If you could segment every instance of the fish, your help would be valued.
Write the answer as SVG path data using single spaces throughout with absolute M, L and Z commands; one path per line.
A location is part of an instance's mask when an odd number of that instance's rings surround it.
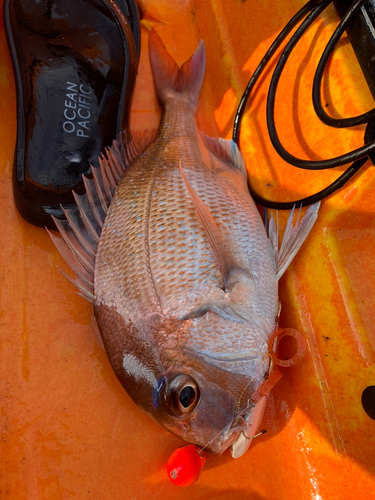
M 265 406 L 264 383 L 270 385 L 273 369 L 269 354 L 269 342 L 275 337 L 279 308 L 278 281 L 305 240 L 317 217 L 319 204 L 312 205 L 294 226 L 291 212 L 280 248 L 278 244 L 278 228 L 273 216 L 267 230 L 248 189 L 248 174 L 243 157 L 234 141 L 209 137 L 198 131 L 195 116 L 205 71 L 205 49 L 202 40 L 191 58 L 179 68 L 154 29 L 149 35 L 149 54 L 156 94 L 162 109 L 162 117 L 156 134 L 147 140 L 123 135 L 101 156 L 99 168 L 93 167 L 93 179 L 85 178 L 86 195 L 75 195 L 77 210 L 64 210 L 66 220 L 54 220 L 62 239 L 50 233 L 54 243 L 75 274 L 75 278 L 67 277 L 94 306 L 94 313 L 104 347 L 117 378 L 135 403 L 167 430 L 185 440 L 213 453 L 222 453 L 230 447 L 233 457 L 239 457 L 246 452 L 260 422 Z

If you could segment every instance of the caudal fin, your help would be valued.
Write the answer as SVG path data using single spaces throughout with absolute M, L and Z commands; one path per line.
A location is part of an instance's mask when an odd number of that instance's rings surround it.
M 197 106 L 199 95 L 205 72 L 205 50 L 203 41 L 201 40 L 195 52 L 190 59 L 179 68 L 175 61 L 168 53 L 164 45 L 155 30 L 151 30 L 149 37 L 149 53 L 157 97 L 160 103 L 163 105 L 168 97 L 173 97 L 178 99 L 179 97 L 188 98 L 193 105 Z

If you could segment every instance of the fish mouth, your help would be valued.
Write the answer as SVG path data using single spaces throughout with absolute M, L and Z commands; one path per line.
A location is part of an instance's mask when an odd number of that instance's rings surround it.
M 232 441 L 230 450 L 233 458 L 239 458 L 244 455 L 251 445 L 253 439 L 256 435 L 262 420 L 266 405 L 266 398 L 267 397 L 263 396 L 251 411 L 249 415 L 246 420 L 246 425 L 241 428 L 241 432 L 238 434 L 236 439 Z
M 230 447 L 239 439 L 244 428 L 244 426 L 242 425 L 235 425 L 237 426 L 233 428 L 228 431 L 228 432 L 224 437 L 221 444 L 222 451 L 223 451 Z
M 229 429 L 221 433 L 216 439 L 212 440 L 206 448 L 210 452 L 216 454 L 221 454 L 233 445 L 239 438 L 242 432 L 246 428 L 247 424 L 246 420 L 242 416 L 238 416 L 234 420 Z

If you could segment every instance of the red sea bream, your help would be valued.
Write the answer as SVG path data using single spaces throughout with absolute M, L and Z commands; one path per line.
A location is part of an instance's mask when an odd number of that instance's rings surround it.
M 231 446 L 232 456 L 242 456 L 251 442 L 245 438 L 254 435 L 264 408 L 263 397 L 258 404 L 251 397 L 272 371 L 267 353 L 269 340 L 275 332 L 279 307 L 278 281 L 307 236 L 317 216 L 318 205 L 312 206 L 294 227 L 291 214 L 280 250 L 277 241 L 277 231 L 272 218 L 268 236 L 258 211 L 249 193 L 246 168 L 241 154 L 232 141 L 206 137 L 198 131 L 195 118 L 199 94 L 205 71 L 205 51 L 202 41 L 191 59 L 179 68 L 169 55 L 156 33 L 152 31 L 149 37 L 150 57 L 156 91 L 163 113 L 155 139 L 143 149 L 136 141 L 118 140 L 101 160 L 101 167 L 93 170 L 94 180 L 85 179 L 87 195 L 76 197 L 79 214 L 66 211 L 67 221 L 56 223 L 65 241 L 53 237 L 59 249 L 76 274 L 75 284 L 83 295 L 93 302 L 95 315 L 106 351 L 116 375 L 132 399 L 166 429 L 186 440 L 219 454 Z

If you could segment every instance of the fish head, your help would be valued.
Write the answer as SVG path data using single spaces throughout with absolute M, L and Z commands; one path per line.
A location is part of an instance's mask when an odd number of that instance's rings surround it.
M 178 362 L 172 363 L 166 371 L 158 386 L 155 400 L 155 410 L 153 416 L 163 427 L 186 441 L 197 445 L 212 453 L 221 454 L 238 440 L 248 421 L 255 403 L 251 400 L 251 396 L 255 390 L 256 382 L 252 379 L 243 374 L 226 369 L 199 356 L 185 356 L 181 351 L 174 353 L 174 357 Z M 180 358 L 185 358 L 182 364 Z
M 130 324 L 112 308 L 96 306 L 96 316 L 108 356 L 118 378 L 134 402 L 163 427 L 186 441 L 197 445 L 213 453 L 220 454 L 239 441 L 248 425 L 249 419 L 255 404 L 251 398 L 261 382 L 268 367 L 268 363 L 264 362 L 264 351 L 267 347 L 257 349 L 256 355 L 240 358 L 235 352 L 229 360 L 225 349 L 218 349 L 224 352 L 224 357 L 202 349 L 198 344 L 199 330 L 204 330 L 206 340 L 209 327 L 217 333 L 220 329 L 231 331 L 234 337 L 251 337 L 244 324 L 228 320 L 222 321 L 218 315 L 209 313 L 199 320 L 186 322 L 180 321 L 157 321 L 154 317 L 144 330 L 155 332 L 156 342 L 148 342 L 142 334 L 142 329 Z M 189 338 L 194 340 L 189 346 L 185 341 Z
M 245 452 L 247 448 L 240 439 L 247 441 L 243 431 L 247 429 L 247 435 L 256 435 L 250 428 L 256 414 L 260 415 L 259 411 L 253 412 L 257 402 L 253 400 L 253 396 L 264 379 L 269 369 L 269 356 L 264 356 L 268 351 L 267 338 L 271 327 L 253 314 L 251 318 L 241 307 L 210 304 L 209 310 L 204 309 L 202 315 L 183 320 L 180 330 L 160 356 L 165 371 L 155 399 L 157 406 L 156 420 L 171 432 L 192 443 L 202 447 L 211 452 L 220 454 L 237 442 L 234 456 L 239 456 Z

